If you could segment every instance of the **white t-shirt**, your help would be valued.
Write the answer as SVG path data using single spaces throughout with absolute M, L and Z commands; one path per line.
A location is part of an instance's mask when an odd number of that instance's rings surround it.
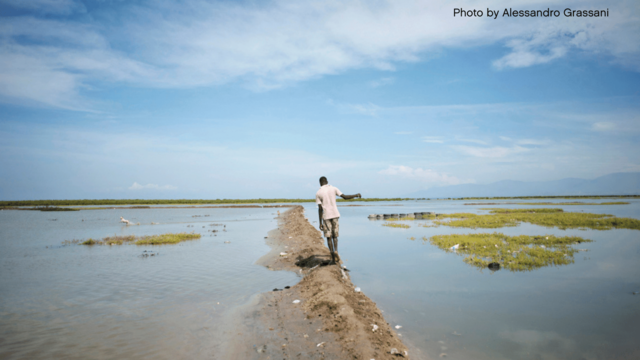
M 316 203 L 323 208 L 323 219 L 327 220 L 340 217 L 337 207 L 336 202 L 336 196 L 342 195 L 342 192 L 337 188 L 327 184 L 322 186 L 321 187 L 316 194 Z

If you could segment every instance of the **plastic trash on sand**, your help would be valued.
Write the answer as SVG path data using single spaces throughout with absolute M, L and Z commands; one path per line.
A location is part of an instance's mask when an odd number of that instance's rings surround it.
M 317 343 L 317 347 L 322 347 L 325 343 L 326 342 L 322 342 L 318 344 Z
M 371 324 L 372 326 L 372 331 L 375 332 L 378 328 L 379 327 L 375 324 Z
M 289 255 L 285 252 L 282 252 L 281 251 L 280 256 L 286 256 Z
M 293 303 L 296 304 L 300 303 L 300 300 L 294 300 Z
M 357 287 L 353 290 L 356 292 L 361 292 L 361 289 L 358 287 Z
M 459 248 L 459 244 L 457 244 L 453 246 L 449 249 L 452 250 L 457 250 Z

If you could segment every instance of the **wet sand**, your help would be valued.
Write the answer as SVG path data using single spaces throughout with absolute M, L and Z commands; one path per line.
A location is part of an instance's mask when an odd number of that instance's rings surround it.
M 303 207 L 297 206 L 278 216 L 279 228 L 270 232 L 266 240 L 272 250 L 256 262 L 274 271 L 294 271 L 303 277 L 299 283 L 287 289 L 261 294 L 235 313 L 235 327 L 227 333 L 232 340 L 227 343 L 225 358 L 260 359 L 296 359 L 300 358 L 321 359 L 386 359 L 409 358 L 406 347 L 386 321 L 374 302 L 361 292 L 356 292 L 347 272 L 336 265 L 325 265 L 330 260 L 330 254 L 319 231 L 305 219 Z

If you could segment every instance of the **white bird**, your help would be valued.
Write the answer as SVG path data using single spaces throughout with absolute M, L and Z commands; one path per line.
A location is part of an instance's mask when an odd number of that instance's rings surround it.
M 453 250 L 457 250 L 459 248 L 459 244 L 457 244 L 453 246 L 449 249 Z
M 128 225 L 130 225 L 130 221 L 125 219 L 124 219 L 121 215 L 120 222 L 124 223 Z

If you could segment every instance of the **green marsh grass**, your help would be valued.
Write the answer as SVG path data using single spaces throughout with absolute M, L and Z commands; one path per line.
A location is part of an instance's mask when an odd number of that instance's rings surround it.
M 175 244 L 179 243 L 183 241 L 192 240 L 201 238 L 201 234 L 193 233 L 168 233 L 166 234 L 136 237 L 132 235 L 126 236 L 120 236 L 106 237 L 101 240 L 88 239 L 84 241 L 78 240 L 65 241 L 61 244 L 66 245 L 76 244 L 85 245 L 121 245 L 125 244 L 146 245 L 152 245 Z
M 558 203 L 542 202 L 538 202 L 536 203 L 517 203 L 517 205 L 523 205 L 527 206 L 532 205 L 548 205 L 561 206 L 568 205 L 566 206 L 573 205 L 626 205 L 631 204 L 628 202 L 607 202 L 597 203 L 575 202 L 564 202 Z
M 135 242 L 136 245 L 151 245 L 172 244 L 176 244 L 184 241 L 198 239 L 202 236 L 200 234 L 192 233 L 178 233 L 176 234 L 170 233 L 168 234 L 156 235 L 143 237 Z
M 546 227 L 556 227 L 560 229 L 590 229 L 599 230 L 622 229 L 631 229 L 640 230 L 640 220 L 629 218 L 619 218 L 612 215 L 602 214 L 596 214 L 577 212 L 565 212 L 561 209 L 555 209 L 543 208 L 541 209 L 491 209 L 489 214 L 456 213 L 452 214 L 442 214 L 438 218 L 447 218 L 451 220 L 437 220 L 433 221 L 433 225 L 438 226 L 442 226 L 472 228 L 491 228 L 512 227 L 517 226 L 523 222 Z
M 429 238 L 423 237 L 423 240 L 435 245 L 444 250 L 451 251 L 451 247 L 458 244 L 459 248 L 454 252 L 465 257 L 464 262 L 479 268 L 486 268 L 489 264 L 494 262 L 499 263 L 502 268 L 512 271 L 530 271 L 547 266 L 559 266 L 574 263 L 573 255 L 581 250 L 573 248 L 574 245 L 586 242 L 591 242 L 591 240 L 573 236 L 557 237 L 553 235 L 535 236 L 522 235 L 516 236 L 508 236 L 501 233 L 481 233 L 477 234 L 464 234 L 436 235 Z
M 410 225 L 397 223 L 391 222 L 387 222 L 382 224 L 383 226 L 397 228 L 410 228 Z

